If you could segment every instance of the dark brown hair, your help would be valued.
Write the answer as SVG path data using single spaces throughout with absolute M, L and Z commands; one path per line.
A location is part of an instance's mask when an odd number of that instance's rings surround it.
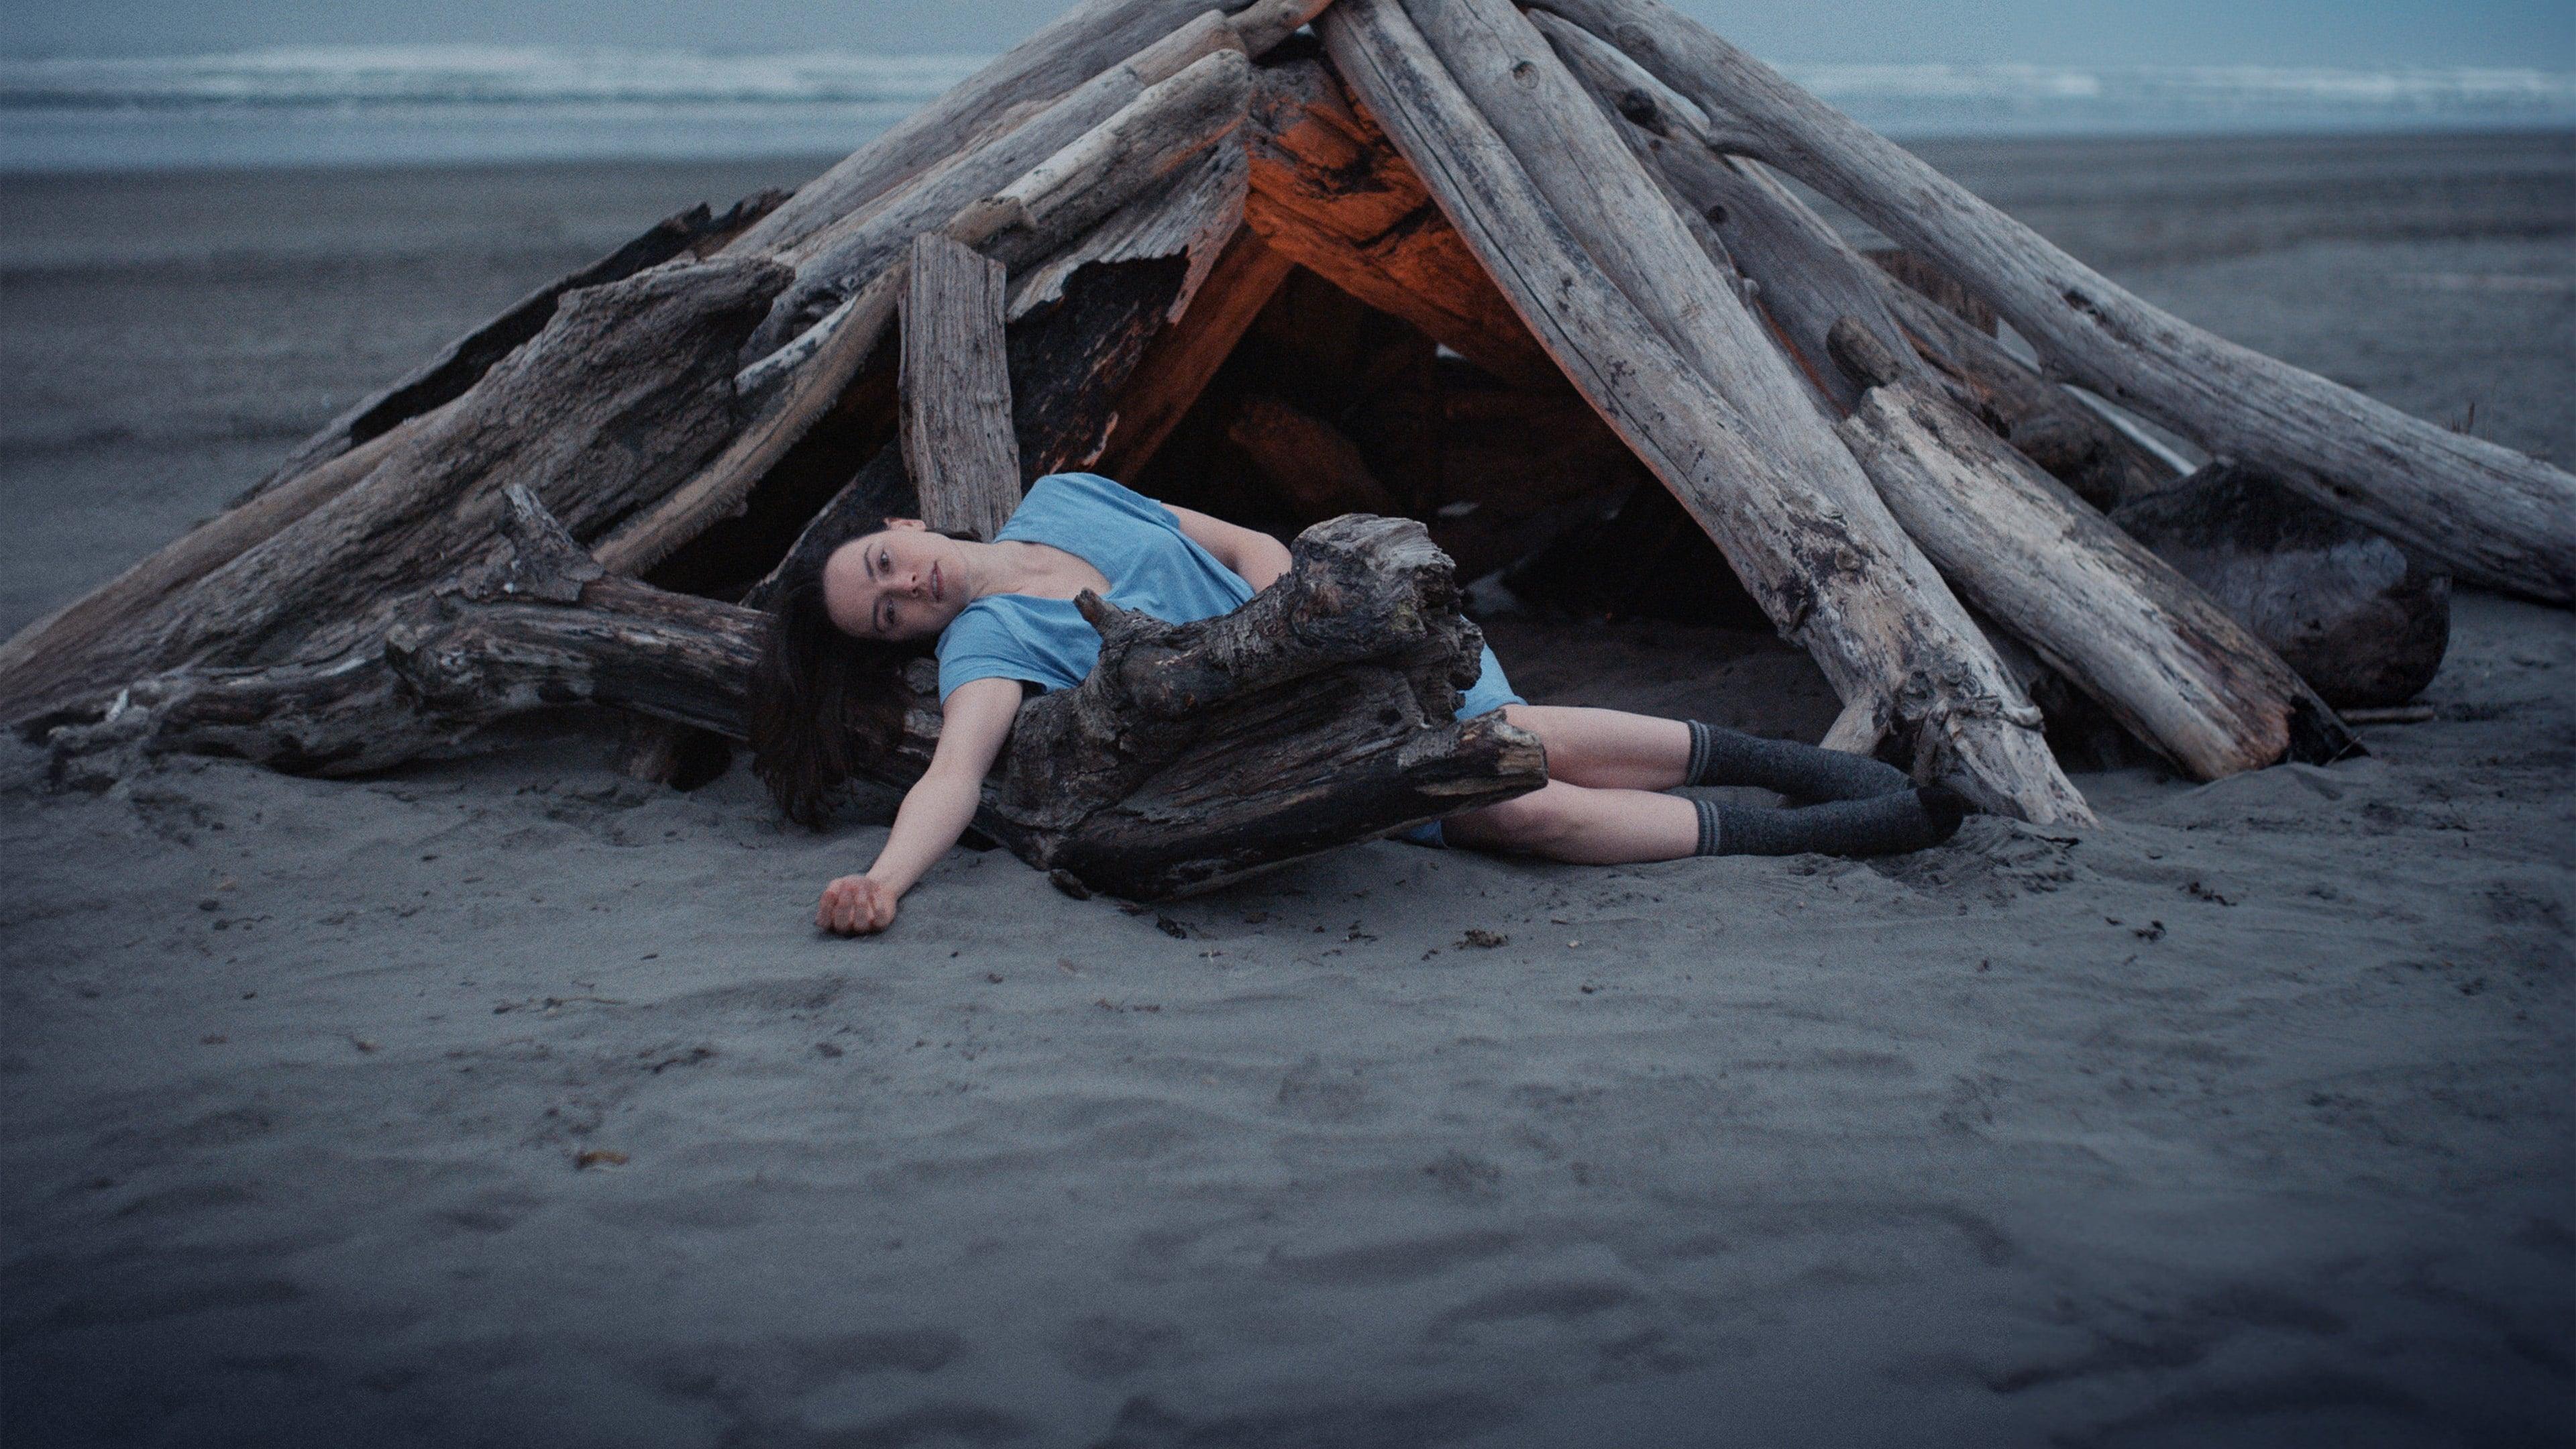
M 823 564 L 837 545 L 783 576 L 750 680 L 747 730 L 755 772 L 790 819 L 818 829 L 828 821 L 834 797 L 864 759 L 890 752 L 901 738 L 905 702 L 900 675 L 907 662 L 932 652 L 933 641 L 893 642 L 850 636 L 831 620 L 824 601 Z M 844 543 L 884 530 L 881 518 L 848 533 Z

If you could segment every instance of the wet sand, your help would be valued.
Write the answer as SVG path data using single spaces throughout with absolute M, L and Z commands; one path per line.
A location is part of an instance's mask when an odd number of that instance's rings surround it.
M 2565 1442 L 2576 1415 L 2576 619 L 2464 593 L 2430 723 L 2370 729 L 2371 758 L 2193 786 L 2144 767 L 2076 776 L 2106 823 L 2078 833 L 1973 819 L 1953 846 L 1896 861 L 1719 860 L 1593 871 L 1375 843 L 1159 912 L 1067 900 L 1005 855 L 952 854 L 877 941 L 817 937 L 811 899 L 883 838 L 882 800 L 822 837 L 783 826 L 741 769 L 689 795 L 615 777 L 597 731 L 531 726 L 466 757 L 348 784 L 186 761 L 99 796 L 48 794 L 32 751 L 0 754 L 1 1381 L 10 1443 L 959 1445 L 2481 1444 Z M 0 630 L 21 627 L 211 511 L 332 411 L 519 294 L 681 206 L 801 178 L 813 161 L 746 164 L 1 181 L 15 225 L 0 241 Z M 2564 136 L 1926 145 L 1939 163 L 2158 303 L 2405 407 L 2561 461 L 2576 460 L 2576 142 Z M 1490 629 L 1523 692 L 1816 735 L 1832 706 L 1806 661 L 1765 637 L 1634 621 L 1603 630 L 1508 614 Z

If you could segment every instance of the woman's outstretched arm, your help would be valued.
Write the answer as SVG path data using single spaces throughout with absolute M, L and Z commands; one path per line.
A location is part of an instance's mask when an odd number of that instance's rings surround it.
M 1019 681 L 990 677 L 959 685 L 944 701 L 941 735 L 929 768 L 905 795 L 886 843 L 866 873 L 838 878 L 825 887 L 817 912 L 817 927 L 843 934 L 867 934 L 882 930 L 895 919 L 898 899 L 960 838 L 979 806 L 981 785 L 1007 739 L 1023 695 Z

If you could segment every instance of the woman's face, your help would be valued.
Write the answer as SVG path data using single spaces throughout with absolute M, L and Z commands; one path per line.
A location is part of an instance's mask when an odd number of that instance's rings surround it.
M 893 642 L 917 641 L 934 637 L 971 601 L 957 541 L 928 531 L 919 520 L 891 519 L 884 530 L 847 542 L 828 556 L 822 572 L 826 609 L 836 627 L 855 637 Z

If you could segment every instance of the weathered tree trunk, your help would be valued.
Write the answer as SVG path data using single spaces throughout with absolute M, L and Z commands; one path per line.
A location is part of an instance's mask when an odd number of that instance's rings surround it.
M 1551 14 L 1537 10 L 1528 17 L 1663 187 L 1684 219 L 1707 229 L 1699 239 L 1743 279 L 1750 309 L 1768 323 L 1772 338 L 1839 417 L 1858 403 L 1860 390 L 1829 361 L 1824 341 L 1836 320 L 1851 316 L 1896 349 L 1903 335 L 1880 301 L 1875 278 L 1860 275 L 1847 260 L 1847 250 L 1829 226 L 1757 166 L 1710 150 L 1705 125 L 1694 109 L 1601 40 Z
M 1003 266 L 935 232 L 916 238 L 910 253 L 909 282 L 903 311 L 900 445 L 920 503 L 922 520 L 933 530 L 964 532 L 982 540 L 995 537 L 1021 497 L 1020 463 L 1011 423 L 1012 396 L 1005 354 L 1004 315 L 1007 274 Z
M 493 549 L 504 481 L 526 482 L 580 538 L 595 540 L 669 492 L 733 430 L 731 353 L 788 278 L 787 269 L 761 260 L 723 259 L 659 267 L 619 282 L 566 294 L 546 328 L 387 451 L 361 486 L 343 492 L 79 650 L 46 650 L 0 687 L 0 718 L 15 720 L 99 702 L 131 680 L 185 666 L 259 666 L 297 662 L 321 668 L 355 655 L 373 656 L 396 603 Z
M 1449 565 L 1412 522 L 1349 516 L 1300 538 L 1291 572 L 1235 613 L 1179 627 L 1081 599 L 1103 638 L 1102 662 L 1083 685 L 1025 705 L 976 824 L 1032 864 L 1109 894 L 1152 900 L 1209 888 L 1282 862 L 1528 792 L 1546 779 L 1538 740 L 1490 716 L 1462 723 L 1449 718 L 1478 667 L 1479 633 L 1459 615 Z M 184 669 L 137 683 L 103 719 L 53 731 L 59 776 L 73 783 L 123 774 L 139 757 L 178 749 L 227 754 L 332 774 L 363 772 L 532 708 L 601 703 L 741 739 L 746 686 L 766 619 L 756 610 L 667 592 L 605 572 L 523 486 L 511 485 L 496 535 L 505 547 L 432 589 L 401 600 L 378 657 L 362 665 Z M 936 748 L 937 718 L 932 680 L 917 677 L 903 745 L 876 768 L 886 784 L 910 784 Z
M 2558 603 L 2576 602 L 2576 478 L 2533 458 L 2435 425 L 2212 335 L 2141 301 L 1903 151 L 1826 106 L 1659 0 L 1545 0 L 1544 6 L 1609 40 L 1712 115 L 1725 114 L 1741 145 L 1838 201 L 1899 243 L 1969 284 L 2067 377 L 2190 438 L 2210 453 L 2261 467 L 2323 504 L 2450 565 L 2462 578 Z
M 2274 653 L 2183 577 L 2015 453 L 1923 380 L 1902 378 L 1890 351 L 1855 323 L 1831 337 L 1834 357 L 1870 390 L 1839 431 L 1897 517 L 1965 597 L 2192 778 L 2209 780 L 2291 758 L 2320 763 L 2352 752 L 2357 744 L 2329 709 Z
M 1340 84 L 1316 61 L 1295 61 L 1261 70 L 1249 133 L 1252 174 L 1246 221 L 1277 253 L 1309 269 L 1357 299 L 1406 322 L 1504 380 L 1531 387 L 1553 384 L 1558 371 L 1413 171 L 1374 122 L 1348 103 Z
M 1829 433 L 1825 440 L 1858 484 L 1852 500 L 1824 494 L 1752 438 L 1756 425 L 1727 402 L 1698 363 L 1686 359 L 1602 270 L 1392 0 L 1346 0 L 1320 23 L 1333 62 L 1438 197 L 1454 224 L 1567 375 L 1700 521 L 1784 634 L 1806 646 L 1853 710 L 1910 736 L 1920 771 L 1951 778 L 1984 808 L 2040 821 L 2089 821 L 2090 812 L 2056 768 L 2037 732 L 2040 720 L 1938 580 L 1899 530 Z M 1615 136 L 1602 131 L 1578 153 L 1590 171 L 1601 148 L 1651 197 L 1653 210 L 1615 216 L 1612 227 L 1663 225 L 1689 251 L 1679 264 L 1705 272 L 1708 264 Z M 1503 56 L 1497 92 L 1513 84 L 1519 62 L 1540 77 L 1557 64 L 1541 38 L 1525 29 L 1524 53 Z M 1669 260 L 1670 249 L 1628 254 L 1638 267 Z M 1745 370 L 1742 351 L 1729 350 L 1711 361 Z M 1750 364 L 1780 370 L 1764 342 Z M 1578 89 L 1573 116 L 1598 120 Z M 1666 314 L 1673 331 L 1700 325 Z M 1651 274 L 1639 287 L 1656 296 Z
M 1490 716 L 1455 722 L 1460 691 L 1477 676 L 1482 635 L 1457 613 L 1453 570 L 1416 522 L 1351 514 L 1310 528 L 1295 542 L 1291 572 L 1233 613 L 1178 626 L 1115 608 L 1086 593 L 1078 602 L 1104 638 L 1100 662 L 1081 685 L 1025 705 L 1006 753 L 1007 781 L 991 811 L 1007 824 L 997 835 L 1036 864 L 1069 871 L 1094 887 L 1121 880 L 1157 896 L 1206 888 L 1276 860 L 1512 797 L 1545 783 L 1544 757 L 1535 738 Z
M 2187 577 L 2273 649 L 2329 703 L 2337 707 L 2388 707 L 2410 700 L 2433 681 L 2447 649 L 2450 580 L 2377 534 L 2329 512 L 2241 465 L 2214 464 L 2169 489 L 2126 504 L 2112 513 L 2110 520 Z

